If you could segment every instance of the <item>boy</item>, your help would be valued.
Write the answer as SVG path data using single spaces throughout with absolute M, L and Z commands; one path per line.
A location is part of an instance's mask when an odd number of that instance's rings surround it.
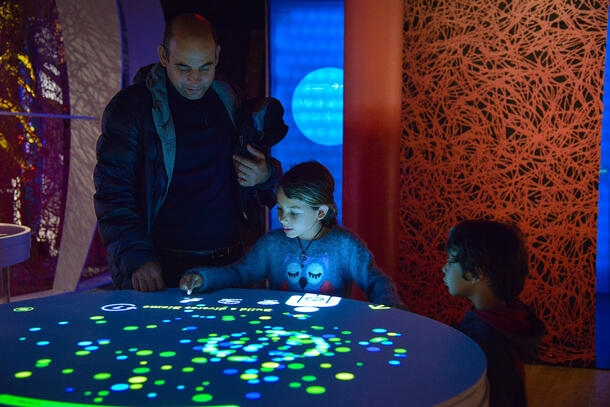
M 544 334 L 544 326 L 528 307 L 519 301 L 518 297 L 523 288 L 525 279 L 528 274 L 528 257 L 520 232 L 517 228 L 493 221 L 469 220 L 460 223 L 450 231 L 447 247 L 448 260 L 442 270 L 444 274 L 444 281 L 451 295 L 468 298 L 474 304 L 474 309 L 468 311 L 458 328 L 473 339 L 483 350 L 487 359 L 487 374 L 490 385 L 490 406 L 526 406 L 527 402 L 524 382 L 522 361 L 535 359 L 536 346 Z

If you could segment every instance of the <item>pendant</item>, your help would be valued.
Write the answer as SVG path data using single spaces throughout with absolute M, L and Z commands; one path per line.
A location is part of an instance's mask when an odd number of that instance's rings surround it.
M 306 253 L 305 255 L 304 253 L 300 255 L 300 258 L 301 264 L 300 264 L 302 269 L 304 269 L 305 262 L 307 259 Z

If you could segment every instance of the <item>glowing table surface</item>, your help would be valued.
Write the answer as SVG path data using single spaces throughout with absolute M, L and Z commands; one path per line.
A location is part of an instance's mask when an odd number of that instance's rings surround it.
M 176 288 L 161 292 L 147 293 L 125 290 L 71 294 L 0 305 L 0 404 L 15 406 L 71 406 L 194 406 L 280 406 L 360 405 L 369 406 L 427 405 L 454 405 L 480 402 L 486 389 L 484 354 L 474 342 L 457 330 L 430 319 L 408 312 L 359 301 L 311 294 L 264 290 L 230 289 L 187 297 Z

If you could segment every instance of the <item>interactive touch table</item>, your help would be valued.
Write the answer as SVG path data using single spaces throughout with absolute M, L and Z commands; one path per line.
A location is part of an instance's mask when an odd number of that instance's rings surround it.
M 480 405 L 486 403 L 487 391 L 484 354 L 474 342 L 457 330 L 427 318 L 381 305 L 321 295 L 263 290 L 230 289 L 187 297 L 176 288 L 148 294 L 126 290 L 73 294 L 0 305 L 0 404 L 12 406 L 249 406 L 332 406 Z

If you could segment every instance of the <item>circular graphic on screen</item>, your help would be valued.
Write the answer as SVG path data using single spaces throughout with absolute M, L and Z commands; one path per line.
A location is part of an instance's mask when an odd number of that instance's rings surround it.
M 341 145 L 343 140 L 343 69 L 328 67 L 309 72 L 298 84 L 292 97 L 292 111 L 295 122 L 300 131 L 310 140 L 315 143 L 328 146 Z

